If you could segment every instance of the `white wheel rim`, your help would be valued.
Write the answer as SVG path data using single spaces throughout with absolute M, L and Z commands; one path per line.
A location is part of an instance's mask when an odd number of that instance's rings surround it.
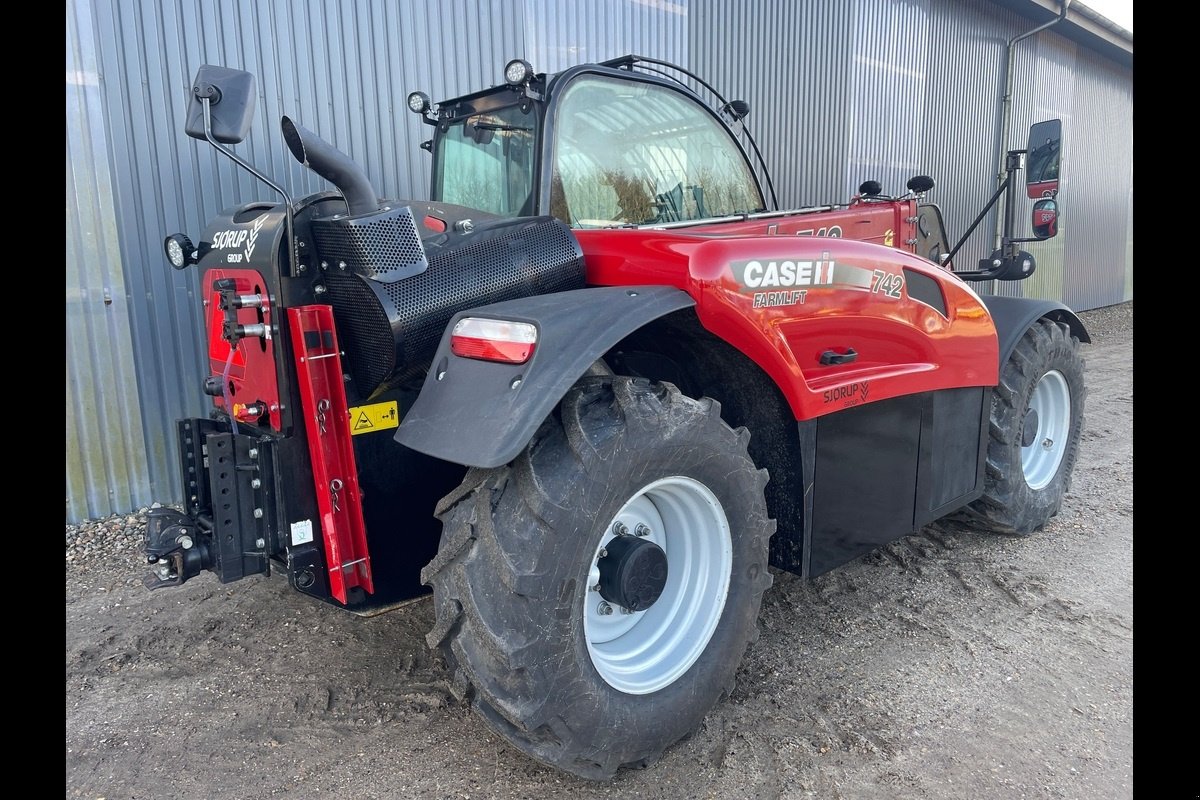
M 1022 466 L 1025 479 L 1030 488 L 1036 490 L 1042 489 L 1054 479 L 1065 452 L 1071 423 L 1070 389 L 1064 375 L 1055 369 L 1042 376 L 1035 387 L 1029 403 L 1029 409 L 1036 413 L 1037 430 L 1030 445 L 1022 447 Z M 1028 433 L 1022 430 L 1023 437 Z
M 721 618 L 729 588 L 733 557 L 732 539 L 728 519 L 717 497 L 703 484 L 689 477 L 674 476 L 652 482 L 635 494 L 610 521 L 594 551 L 583 603 L 584 629 L 589 656 L 595 669 L 610 686 L 629 694 L 648 694 L 666 687 L 682 676 L 705 650 Z M 661 596 L 649 609 L 632 613 L 605 601 L 594 587 L 598 586 L 600 552 L 615 536 L 620 522 L 632 536 L 641 524 L 650 530 L 643 538 L 661 547 L 667 556 L 668 574 Z

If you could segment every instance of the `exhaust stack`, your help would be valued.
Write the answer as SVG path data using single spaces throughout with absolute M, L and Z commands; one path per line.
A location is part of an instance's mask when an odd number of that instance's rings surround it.
M 363 170 L 349 157 L 311 131 L 284 116 L 281 121 L 282 132 L 288 148 L 299 162 L 326 179 L 340 190 L 346 202 L 348 215 L 355 216 L 377 212 L 380 208 L 377 196 L 373 187 Z

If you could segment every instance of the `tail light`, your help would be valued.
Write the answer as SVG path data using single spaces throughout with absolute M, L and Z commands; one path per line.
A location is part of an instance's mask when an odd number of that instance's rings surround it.
M 457 322 L 452 330 L 451 351 L 459 357 L 513 364 L 524 364 L 534 353 L 537 344 L 538 330 L 533 324 L 506 320 L 466 317 Z

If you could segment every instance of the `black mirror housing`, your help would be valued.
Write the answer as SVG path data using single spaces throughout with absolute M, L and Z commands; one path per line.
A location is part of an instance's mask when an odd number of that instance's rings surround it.
M 249 131 L 254 117 L 256 98 L 256 83 L 254 75 L 248 72 L 218 66 L 201 65 L 192 83 L 191 98 L 186 116 L 185 131 L 188 136 L 205 141 L 204 98 L 209 101 L 212 137 L 218 142 L 226 144 L 236 144 L 244 140 Z
M 1035 123 L 1030 129 L 1026 157 L 1026 178 L 1027 196 L 1032 199 L 1039 199 L 1045 197 L 1053 198 L 1057 195 L 1059 188 L 1059 174 L 1061 159 L 1062 129 L 1061 120 L 1055 119 Z

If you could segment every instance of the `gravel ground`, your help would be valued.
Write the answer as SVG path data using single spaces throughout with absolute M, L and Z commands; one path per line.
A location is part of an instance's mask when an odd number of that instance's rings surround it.
M 147 509 L 66 527 L 66 796 L 117 798 L 260 798 L 292 793 L 370 797 L 592 797 L 1126 798 L 1132 795 L 1132 303 L 1083 313 L 1094 343 L 1086 349 L 1089 392 L 1083 443 L 1072 489 L 1061 512 L 1040 535 L 1025 539 L 984 536 L 946 525 L 930 527 L 809 582 L 779 572 L 762 605 L 762 637 L 744 659 L 736 692 L 709 714 L 700 730 L 646 770 L 620 773 L 610 784 L 590 784 L 542 767 L 507 746 L 449 694 L 445 665 L 423 643 L 433 615 L 426 600 L 371 620 L 360 619 L 296 595 L 279 579 L 252 579 L 224 587 L 207 575 L 173 591 L 146 592 L 138 552 Z

